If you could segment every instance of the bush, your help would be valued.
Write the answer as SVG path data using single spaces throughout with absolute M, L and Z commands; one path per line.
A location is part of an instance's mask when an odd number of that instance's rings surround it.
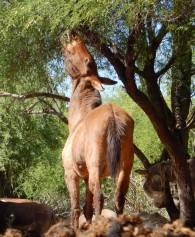
M 63 179 L 64 171 L 61 163 L 61 159 L 56 159 L 56 163 L 42 162 L 37 163 L 36 166 L 32 166 L 29 170 L 25 170 L 20 176 L 18 180 L 19 185 L 16 187 L 15 192 L 18 197 L 22 197 L 24 196 L 28 198 L 28 199 L 37 200 L 41 202 L 49 204 L 59 215 L 64 215 L 69 208 L 70 204 L 69 203 L 69 196 L 67 188 Z

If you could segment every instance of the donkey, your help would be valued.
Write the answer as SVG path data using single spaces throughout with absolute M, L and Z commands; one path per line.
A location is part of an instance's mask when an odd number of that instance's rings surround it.
M 166 189 L 166 182 L 169 182 L 176 183 L 176 180 L 171 161 L 167 160 L 168 161 L 157 162 L 149 167 L 148 169 L 142 170 L 136 170 L 136 173 L 145 176 L 146 179 L 143 186 L 144 190 L 147 195 L 153 199 L 153 202 L 156 207 L 161 208 L 166 207 L 166 205 L 169 200 L 167 200 Z M 194 198 L 195 196 L 195 157 L 192 158 L 187 161 L 189 165 L 193 188 Z
M 130 175 L 134 158 L 133 136 L 134 122 L 132 118 L 121 108 L 113 104 L 106 104 L 102 105 L 99 91 L 103 90 L 102 84 L 111 85 L 115 84 L 116 82 L 108 78 L 98 76 L 97 66 L 94 59 L 87 49 L 81 37 L 73 32 L 68 34 L 68 39 L 65 39 L 65 34 L 61 38 L 63 48 L 64 62 L 66 71 L 70 75 L 72 83 L 72 93 L 70 102 L 68 118 L 69 130 L 69 135 L 62 152 L 62 157 L 65 174 L 65 180 L 69 191 L 71 202 L 71 222 L 73 227 L 78 228 L 79 224 L 80 209 L 79 198 L 79 182 L 80 178 L 84 179 L 86 186 L 86 198 L 83 211 L 87 221 L 91 221 L 93 216 L 93 206 L 95 210 L 95 217 L 101 214 L 104 202 L 104 199 L 101 188 L 101 178 L 110 175 L 114 179 L 118 177 L 117 185 L 114 196 L 116 213 L 120 215 L 123 211 L 125 200 L 129 185 L 130 179 Z
M 0 201 L 0 224 L 1 224 L 0 228 L 0 232 L 3 232 L 6 228 L 11 227 L 16 228 L 24 232 L 35 232 L 39 235 L 43 235 L 50 227 L 52 225 L 56 223 L 57 222 L 57 218 L 55 215 L 53 210 L 48 205 L 33 201 L 27 199 L 7 198 L 1 198 Z

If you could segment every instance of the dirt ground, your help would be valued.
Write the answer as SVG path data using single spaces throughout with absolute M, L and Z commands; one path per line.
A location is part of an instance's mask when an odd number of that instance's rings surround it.
M 137 214 L 132 214 L 130 215 L 122 215 L 117 218 L 112 219 L 101 216 L 91 224 L 85 223 L 81 226 L 79 230 L 76 231 L 69 228 L 69 227 L 65 222 L 61 222 L 53 226 L 47 233 L 44 237 L 78 237 L 76 236 L 83 237 L 129 237 L 133 236 L 142 237 L 185 237 L 189 236 L 190 237 L 195 237 L 195 229 L 191 229 L 183 227 L 179 219 L 171 224 L 168 223 L 164 224 L 162 222 L 162 227 L 158 227 L 153 224 L 149 225 L 146 219 Z
M 69 221 L 62 221 L 52 226 L 49 230 L 44 236 L 47 237 L 109 237 L 195 237 L 195 229 L 190 229 L 182 226 L 181 222 L 178 220 L 172 223 L 164 223 L 164 219 L 158 226 L 154 221 L 152 224 L 152 220 L 148 220 L 146 216 L 141 216 L 137 214 L 133 214 L 129 215 L 124 214 L 116 218 L 109 218 L 101 216 L 91 224 L 84 222 L 78 230 L 71 229 Z M 30 234 L 24 235 L 18 230 L 11 229 L 7 229 L 4 235 L 1 236 L 8 237 L 24 237 L 22 236 L 31 237 L 37 237 L 37 235 L 32 233 Z

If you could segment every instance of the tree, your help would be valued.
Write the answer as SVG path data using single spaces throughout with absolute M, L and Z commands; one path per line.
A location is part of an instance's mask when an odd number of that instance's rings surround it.
M 73 29 L 77 31 L 84 37 L 86 42 L 98 53 L 99 58 L 103 57 L 102 63 L 112 66 L 125 88 L 127 93 L 143 110 L 147 115 L 173 163 L 179 191 L 181 210 L 181 219 L 187 225 L 195 225 L 195 208 L 190 176 L 186 160 L 187 134 L 184 130 L 194 126 L 194 115 L 189 125 L 183 121 L 188 120 L 189 109 L 191 77 L 194 72 L 191 57 L 192 34 L 194 30 L 193 17 L 193 0 L 188 0 L 188 4 L 183 0 L 161 1 L 157 0 L 137 1 L 95 1 L 55 0 L 16 1 L 1 2 L 1 22 L 0 26 L 1 32 L 0 79 L 3 83 L 5 88 L 11 81 L 14 87 L 9 92 L 15 92 L 15 85 L 22 83 L 32 84 L 37 83 L 40 88 L 53 83 L 57 85 L 50 90 L 49 85 L 46 92 L 56 92 L 63 81 L 61 75 L 61 59 L 59 36 L 66 29 Z M 169 75 L 172 70 L 172 109 L 169 108 L 164 98 L 161 82 L 165 76 Z M 180 52 L 181 46 L 185 48 L 185 55 Z M 33 92 L 33 87 L 29 86 L 27 92 Z
M 53 166 L 60 163 L 60 156 L 61 152 L 67 132 L 66 125 L 62 131 L 63 124 L 57 119 L 43 115 L 35 117 L 31 116 L 27 116 L 24 118 L 20 116 L 21 106 L 17 102 L 13 103 L 10 99 L 6 99 L 6 102 L 0 109 L 1 132 L 0 139 L 0 174 L 1 178 L 0 183 L 0 195 L 5 197 L 14 196 L 16 195 L 16 187 L 18 187 L 20 179 L 28 181 L 32 178 L 27 176 L 30 168 L 31 170 L 39 164 L 45 164 L 45 167 L 50 165 Z M 26 197 L 26 193 L 17 191 L 19 196 Z

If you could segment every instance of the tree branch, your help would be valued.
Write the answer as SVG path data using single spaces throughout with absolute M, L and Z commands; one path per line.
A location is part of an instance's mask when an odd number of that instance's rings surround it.
M 187 118 L 186 125 L 185 129 L 189 130 L 193 128 L 195 128 L 195 107 L 193 107 Z
M 136 155 L 140 160 L 143 164 L 145 169 L 147 169 L 151 167 L 151 165 L 149 161 L 142 151 L 134 144 L 134 152 Z
M 21 116 L 34 115 L 38 115 L 47 114 L 57 116 L 63 123 L 68 124 L 68 120 L 62 113 L 58 112 L 52 107 L 52 109 L 46 108 L 43 109 L 38 111 L 32 110 L 32 107 L 20 113 Z
M 70 99 L 68 97 L 62 96 L 55 94 L 44 92 L 37 92 L 26 94 L 21 94 L 21 95 L 9 93 L 7 92 L 0 92 L 0 97 L 11 97 L 15 99 L 22 100 L 34 98 L 44 97 L 56 99 L 61 100 L 67 102 L 69 102 Z
M 111 64 L 115 69 L 121 81 L 124 81 L 126 77 L 125 76 L 125 66 L 121 60 L 118 54 L 111 51 L 108 46 L 104 43 L 103 43 L 102 39 L 98 33 L 93 31 L 93 32 L 86 28 L 83 27 L 79 29 L 80 32 L 86 36 L 88 40 L 102 55 L 106 57 Z
M 165 161 L 169 159 L 167 150 L 164 148 L 161 154 L 159 161 L 161 162 Z
M 156 50 L 157 50 L 162 41 L 164 37 L 167 33 L 167 25 L 164 23 L 158 33 L 158 34 L 152 43 L 152 47 Z
M 146 78 L 146 76 L 145 72 L 141 70 L 136 66 L 134 66 L 135 70 L 136 73 L 143 78 Z
M 175 57 L 173 56 L 172 56 L 169 61 L 164 67 L 165 68 L 163 68 L 159 71 L 156 73 L 157 78 L 161 76 L 163 74 L 169 70 L 175 61 Z
M 190 74 L 192 77 L 195 73 L 195 68 L 192 68 Z
M 147 37 L 147 32 L 148 32 L 149 43 L 147 55 L 147 61 L 145 62 L 144 71 L 145 75 L 147 75 L 149 71 L 153 75 L 150 75 L 146 78 L 152 78 L 156 80 L 158 78 L 156 73 L 154 71 L 154 67 L 156 56 L 157 50 L 159 47 L 163 39 L 167 32 L 166 27 L 165 25 L 162 25 L 161 29 L 160 29 L 158 34 L 155 38 L 154 31 L 153 33 L 151 22 L 149 21 L 147 25 L 147 31 L 144 37 L 148 38 Z
M 146 19 L 146 23 L 148 35 L 149 43 L 151 45 L 153 40 L 155 37 L 155 35 L 152 28 L 152 21 L 151 12 L 147 15 Z
M 132 65 L 136 64 L 135 63 L 135 52 L 134 48 L 136 40 L 136 31 L 134 28 L 129 35 L 127 43 L 127 51 L 126 56 L 127 66 Z

